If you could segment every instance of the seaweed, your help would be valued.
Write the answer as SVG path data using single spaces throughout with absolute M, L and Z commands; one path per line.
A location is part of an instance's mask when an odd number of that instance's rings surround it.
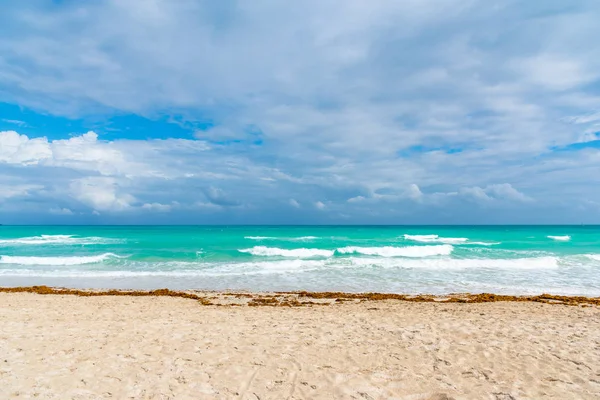
M 103 291 L 98 291 L 71 289 L 59 289 L 46 286 L 33 286 L 29 287 L 0 288 L 0 292 L 11 293 L 33 293 L 43 295 L 57 294 L 58 295 L 72 295 L 84 297 L 105 296 L 126 296 L 143 297 L 152 296 L 156 297 L 159 296 L 176 297 L 197 300 L 203 305 L 209 305 L 213 304 L 209 300 L 202 296 L 186 292 L 173 291 L 167 288 L 148 291 L 109 290 Z
M 600 297 L 567 296 L 546 294 L 534 296 L 521 296 L 501 295 L 489 293 L 471 294 L 453 294 L 443 298 L 430 295 L 409 295 L 389 293 L 371 293 L 317 292 L 301 291 L 297 292 L 278 292 L 273 295 L 268 295 L 224 292 L 223 296 L 232 296 L 239 299 L 244 298 L 248 299 L 247 305 L 252 307 L 265 306 L 297 307 L 304 306 L 326 306 L 331 304 L 357 301 L 361 302 L 390 300 L 410 302 L 445 303 L 464 303 L 517 302 L 535 302 L 549 304 L 558 304 L 576 306 L 600 306 Z M 211 302 L 208 298 L 193 293 L 166 289 L 161 289 L 146 291 L 124 290 L 83 290 L 63 288 L 54 288 L 46 286 L 33 286 L 29 287 L 0 287 L 0 293 L 33 293 L 43 295 L 72 295 L 84 297 L 105 296 L 131 296 L 138 297 L 157 296 L 176 297 L 195 300 L 204 305 L 226 305 Z M 332 300 L 330 301 L 311 301 L 318 300 Z M 213 295 L 212 299 L 219 299 Z M 239 306 L 240 304 L 228 304 Z

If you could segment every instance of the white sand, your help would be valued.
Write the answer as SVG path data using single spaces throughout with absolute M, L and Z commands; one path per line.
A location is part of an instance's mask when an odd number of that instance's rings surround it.
M 411 303 L 392 301 L 295 308 L 202 306 L 192 300 L 158 297 L 86 297 L 0 293 L 0 399 L 24 398 L 39 399 L 466 399 L 600 399 L 600 308 L 526 303 L 453 304 Z

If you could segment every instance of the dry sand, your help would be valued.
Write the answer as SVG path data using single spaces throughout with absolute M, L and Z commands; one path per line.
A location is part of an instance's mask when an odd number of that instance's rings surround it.
M 475 304 L 412 303 L 399 301 L 369 301 L 306 307 L 257 307 L 203 306 L 196 300 L 162 297 L 78 297 L 74 296 L 0 293 L 0 399 L 24 398 L 41 399 L 389 399 L 600 399 L 600 306 L 589 307 L 510 302 Z

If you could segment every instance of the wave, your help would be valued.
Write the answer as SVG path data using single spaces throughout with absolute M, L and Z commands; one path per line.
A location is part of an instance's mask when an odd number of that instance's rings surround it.
M 454 248 L 450 245 L 434 245 L 432 246 L 418 246 L 396 247 L 389 246 L 379 247 L 361 247 L 351 246 L 339 248 L 332 250 L 311 248 L 289 249 L 283 249 L 275 247 L 257 246 L 251 248 L 238 250 L 239 252 L 251 254 L 257 256 L 273 256 L 303 258 L 324 257 L 328 258 L 334 256 L 335 253 L 342 254 L 358 254 L 385 257 L 424 257 L 442 255 L 449 255 Z
M 330 257 L 334 255 L 334 251 L 330 250 L 305 248 L 295 249 L 283 249 L 274 247 L 256 246 L 248 249 L 240 249 L 239 252 L 251 254 L 257 256 L 271 256 L 292 257 L 301 258 L 324 257 Z
M 548 238 L 558 241 L 569 241 L 571 238 L 571 236 L 567 235 L 559 236 L 555 236 L 549 235 Z
M 70 265 L 80 265 L 85 264 L 98 263 L 110 258 L 122 258 L 122 257 L 112 253 L 104 253 L 104 254 L 92 256 L 82 256 L 60 257 L 45 257 L 23 256 L 12 256 L 4 255 L 0 256 L 0 264 L 31 265 L 55 266 Z
M 119 239 L 97 237 L 76 237 L 73 235 L 39 235 L 39 236 L 5 239 L 0 239 L 0 245 L 76 245 L 87 245 L 92 244 L 115 243 L 121 242 L 123 240 Z
M 413 241 L 429 243 L 433 242 L 449 244 L 455 244 L 467 242 L 470 239 L 466 238 L 451 238 L 440 237 L 434 234 L 430 235 L 413 235 L 405 234 L 404 239 Z
M 442 270 L 449 269 L 496 269 L 500 270 L 509 269 L 553 269 L 559 267 L 559 259 L 556 257 L 538 257 L 534 258 L 500 259 L 465 259 L 443 258 L 403 259 L 363 259 L 357 258 L 352 260 L 353 265 L 372 266 L 377 266 L 385 268 L 436 269 Z
M 163 269 L 139 269 L 134 263 L 127 268 L 115 270 L 104 270 L 42 269 L 0 269 L 0 276 L 33 276 L 63 278 L 94 277 L 141 277 L 145 276 L 166 277 L 210 277 L 264 275 L 292 273 L 311 273 L 317 270 L 330 269 L 354 269 L 362 274 L 367 273 L 377 274 L 377 272 L 364 267 L 370 267 L 389 269 L 459 270 L 466 269 L 493 270 L 526 270 L 555 269 L 559 267 L 559 259 L 555 257 L 547 257 L 512 259 L 466 259 L 432 258 L 415 259 L 399 258 L 370 258 L 352 257 L 347 259 L 311 260 L 284 260 L 240 263 L 227 263 L 216 266 L 203 263 L 182 263 L 162 265 Z M 338 279 L 342 279 L 345 275 L 341 274 Z
M 270 240 L 291 241 L 307 241 L 319 239 L 318 237 L 314 236 L 289 237 L 280 237 L 260 236 L 244 236 L 245 239 L 262 241 L 260 240 Z
M 502 243 L 500 242 L 480 242 L 474 241 L 476 242 L 470 242 L 464 243 L 470 245 L 476 245 L 489 246 L 498 245 Z
M 453 247 L 450 245 L 419 246 L 397 247 L 388 246 L 380 247 L 361 247 L 351 246 L 337 249 L 336 251 L 341 254 L 360 254 L 373 256 L 390 257 L 425 257 L 451 254 Z
M 598 261 L 600 261 L 600 254 L 586 254 L 586 257 L 593 260 Z

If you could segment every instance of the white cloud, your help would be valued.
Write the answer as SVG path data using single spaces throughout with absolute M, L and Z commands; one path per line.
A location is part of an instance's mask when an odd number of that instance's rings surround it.
M 518 70 L 522 72 L 527 80 L 533 83 L 540 85 L 544 88 L 552 90 L 567 90 L 597 79 L 599 74 L 597 71 L 588 71 L 586 64 L 577 60 L 562 56 L 549 54 L 540 54 L 515 63 Z
M 98 211 L 121 211 L 129 209 L 136 200 L 134 197 L 124 192 L 115 179 L 104 177 L 89 177 L 71 181 L 70 192 L 74 198 Z
M 533 202 L 532 198 L 518 191 L 511 185 L 507 183 L 502 184 L 497 184 L 489 185 L 484 188 L 478 187 L 464 187 L 459 190 L 459 193 L 464 196 L 473 198 L 477 200 L 487 202 L 495 200 L 501 200 L 521 202 Z
M 491 201 L 492 199 L 486 192 L 485 190 L 480 187 L 464 187 L 459 190 L 459 192 L 462 196 L 469 197 L 470 197 L 477 200 L 484 201 Z
M 127 163 L 122 152 L 114 148 L 114 142 L 100 142 L 96 133 L 90 132 L 64 140 L 49 141 L 44 137 L 31 139 L 25 135 L 20 135 L 14 131 L 2 131 L 0 135 L 0 161 L 11 164 L 32 165 L 41 164 L 49 166 L 61 166 L 73 168 L 94 170 L 106 175 L 125 173 L 134 169 L 134 165 Z
M 40 138 L 30 139 L 25 135 L 20 135 L 14 131 L 2 131 L 0 134 L 0 161 L 12 164 L 21 164 L 26 165 L 37 164 L 41 161 L 52 158 L 52 152 L 46 138 Z
M 24 121 L 12 119 L 2 119 L 2 121 L 11 124 L 16 125 L 20 127 L 26 127 L 29 125 Z
M 420 189 L 415 183 L 409 185 L 409 187 L 406 192 L 406 196 L 413 200 L 417 201 L 421 199 L 423 196 L 423 194 Z
M 172 207 L 173 206 L 168 204 L 154 203 L 146 203 L 142 205 L 142 209 L 151 211 L 160 212 L 167 212 L 171 211 Z
M 316 208 L 319 210 L 321 210 L 325 209 L 326 205 L 322 202 L 320 201 L 318 201 L 314 203 Z
M 72 215 L 74 214 L 70 209 L 66 208 L 52 208 L 49 210 L 50 214 L 59 215 Z
M 486 192 L 492 195 L 496 198 L 511 200 L 521 202 L 528 202 L 533 201 L 533 199 L 520 192 L 513 187 L 507 183 L 502 184 L 498 184 L 490 185 L 486 187 Z
M 32 185 L 26 184 L 16 185 L 0 184 L 0 200 L 5 200 L 10 198 L 24 196 L 28 196 L 38 190 L 43 189 L 43 186 L 39 185 Z
M 300 205 L 298 201 L 294 199 L 290 199 L 289 202 L 290 205 L 295 208 L 300 208 Z

